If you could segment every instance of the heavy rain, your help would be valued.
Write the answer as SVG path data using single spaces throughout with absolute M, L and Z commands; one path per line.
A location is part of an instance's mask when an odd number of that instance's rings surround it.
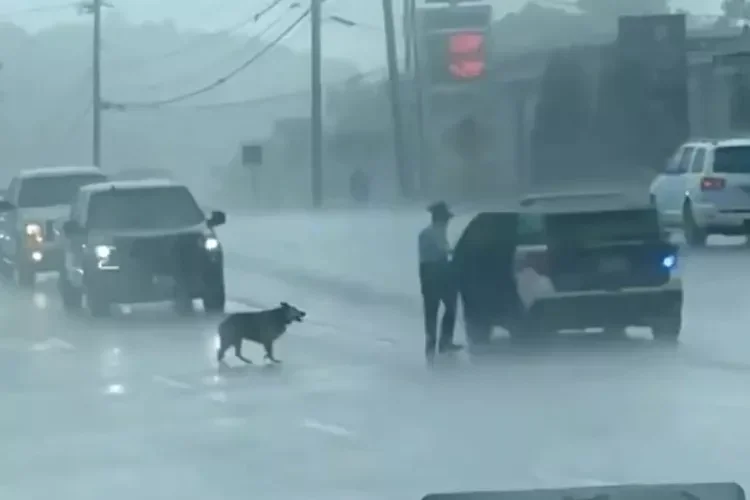
M 540 0 L 536 1 L 332 0 L 103 0 L 0 0 L 0 444 L 0 499 L 129 499 L 408 500 L 439 492 L 577 487 L 640 483 L 750 482 L 750 331 L 750 277 L 744 274 L 750 257 L 750 136 L 750 1 L 739 0 Z M 589 289 L 571 276 L 581 254 L 562 254 L 551 240 L 543 245 L 546 278 L 552 298 L 607 295 L 596 311 L 562 302 L 567 327 L 524 343 L 516 324 L 493 317 L 486 347 L 477 331 L 477 310 L 500 315 L 522 290 L 497 284 L 519 280 L 518 255 L 535 256 L 540 244 L 521 240 L 522 230 L 473 231 L 497 253 L 464 250 L 478 214 L 540 215 L 544 237 L 561 232 L 548 214 L 573 210 L 598 214 L 591 196 L 643 204 L 639 217 L 565 225 L 563 237 L 641 239 L 635 246 L 656 250 L 624 273 L 637 285 Z M 451 215 L 446 235 L 462 273 L 477 268 L 487 291 L 473 308 L 465 280 L 448 298 L 426 281 L 421 234 L 438 234 L 427 207 L 443 199 Z M 217 363 L 218 325 L 234 313 L 284 309 L 283 302 L 307 313 L 301 323 L 277 316 L 288 328 L 273 348 L 280 363 L 266 361 L 263 343 L 244 341 L 245 364 L 230 351 Z M 429 293 L 438 302 L 457 304 L 453 353 L 425 349 L 425 311 Z M 623 296 L 641 293 L 646 301 L 618 302 Z M 611 336 L 601 317 L 622 329 Z

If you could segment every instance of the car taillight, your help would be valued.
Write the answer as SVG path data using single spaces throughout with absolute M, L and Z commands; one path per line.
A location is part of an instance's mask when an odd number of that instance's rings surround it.
M 709 177 L 705 177 L 701 179 L 701 191 L 710 191 L 721 190 L 725 188 L 725 180 L 722 178 Z

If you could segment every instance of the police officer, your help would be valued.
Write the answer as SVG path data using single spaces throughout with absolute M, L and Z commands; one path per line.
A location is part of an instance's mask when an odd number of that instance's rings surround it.
M 426 341 L 425 352 L 428 361 L 433 361 L 437 349 L 441 353 L 458 351 L 463 347 L 454 343 L 453 338 L 456 318 L 457 292 L 451 261 L 451 251 L 447 236 L 447 227 L 453 215 L 446 202 L 438 202 L 428 208 L 432 218 L 431 224 L 420 232 L 418 240 L 419 258 L 419 274 L 423 300 Z M 439 307 L 442 301 L 444 307 L 439 342 L 437 336 L 437 327 Z

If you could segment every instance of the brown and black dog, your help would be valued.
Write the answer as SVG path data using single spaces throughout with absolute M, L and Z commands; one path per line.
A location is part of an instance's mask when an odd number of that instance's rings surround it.
M 232 346 L 236 356 L 247 364 L 253 363 L 242 355 L 241 348 L 244 340 L 252 341 L 263 346 L 265 350 L 265 358 L 275 363 L 281 362 L 273 356 L 273 343 L 286 332 L 287 326 L 294 322 L 302 322 L 307 313 L 285 302 L 282 302 L 279 307 L 262 311 L 234 313 L 227 316 L 220 324 L 218 329 L 220 341 L 220 346 L 217 351 L 217 361 L 221 363 L 227 350 Z

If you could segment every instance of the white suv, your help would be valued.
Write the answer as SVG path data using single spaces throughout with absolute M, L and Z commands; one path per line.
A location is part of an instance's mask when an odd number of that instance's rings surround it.
M 692 246 L 704 246 L 709 234 L 738 235 L 750 235 L 750 138 L 734 138 L 719 140 L 699 140 L 687 142 L 681 146 L 669 161 L 665 170 L 653 182 L 650 189 L 651 200 L 655 205 L 665 226 L 680 228 L 684 231 L 686 242 Z

